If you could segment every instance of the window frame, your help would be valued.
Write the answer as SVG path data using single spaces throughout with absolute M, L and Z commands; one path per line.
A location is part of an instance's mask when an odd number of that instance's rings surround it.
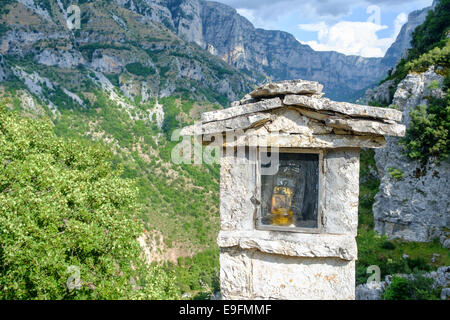
M 258 203 L 259 204 L 255 212 L 254 221 L 256 230 L 275 231 L 302 233 L 308 233 L 312 234 L 323 233 L 323 227 L 324 183 L 324 151 L 320 149 L 290 148 L 278 148 L 272 152 L 278 153 L 293 153 L 316 154 L 319 156 L 318 163 L 319 168 L 318 187 L 318 203 L 317 228 L 293 227 L 266 225 L 262 224 L 261 205 L 262 201 L 261 196 L 262 192 L 261 179 L 261 160 L 260 158 L 261 152 L 271 152 L 271 148 L 269 147 L 263 148 L 258 146 L 257 151 L 256 174 L 256 192 Z

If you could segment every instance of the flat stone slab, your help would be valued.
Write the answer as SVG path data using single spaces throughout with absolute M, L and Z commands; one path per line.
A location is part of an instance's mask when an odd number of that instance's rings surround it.
M 325 120 L 325 122 L 328 126 L 339 129 L 351 131 L 356 133 L 365 134 L 387 135 L 391 136 L 404 137 L 406 130 L 406 126 L 401 124 L 393 123 L 394 124 L 382 123 L 377 121 L 373 121 L 357 119 L 358 120 L 350 119 L 346 119 L 336 118 L 332 117 Z
M 256 250 L 247 250 L 236 248 L 222 248 L 220 256 L 220 279 L 221 295 L 224 300 L 271 300 L 275 299 L 284 300 L 353 300 L 355 296 L 355 260 L 349 261 L 336 258 L 292 257 L 266 253 Z
M 279 108 L 283 106 L 281 99 L 277 97 L 272 99 L 263 100 L 258 102 L 232 107 L 226 109 L 208 112 L 202 114 L 202 122 L 205 123 L 209 122 L 230 119 L 242 115 L 263 111 Z
M 385 146 L 386 142 L 384 136 L 366 136 L 344 135 L 336 135 L 332 134 L 316 135 L 307 136 L 302 134 L 285 134 L 253 135 L 249 133 L 244 135 L 237 136 L 235 140 L 228 143 L 225 141 L 222 146 L 227 147 L 245 146 L 254 147 L 268 147 L 291 148 L 321 148 L 325 149 L 344 148 L 380 148 Z
M 220 231 L 217 240 L 219 247 L 239 247 L 242 249 L 256 249 L 262 252 L 287 256 L 300 257 L 331 257 L 349 261 L 357 259 L 357 250 L 355 238 L 350 235 L 314 234 L 298 233 L 277 233 L 275 237 L 272 231 L 255 230 L 253 231 Z
M 257 125 L 262 124 L 270 120 L 270 114 L 266 113 L 258 113 L 254 114 L 246 115 L 236 117 L 231 119 L 216 121 L 203 124 L 198 124 L 183 128 L 180 135 L 182 136 L 203 135 L 218 134 L 236 130 L 242 130 L 250 128 Z
M 336 102 L 322 97 L 322 90 L 323 86 L 316 82 L 300 80 L 291 80 L 262 85 L 250 94 L 246 95 L 242 100 L 234 102 L 230 108 L 203 113 L 201 122 L 193 126 L 182 128 L 181 136 L 202 136 L 206 145 L 209 141 L 207 135 L 227 134 L 235 130 L 240 134 L 235 141 L 235 146 L 255 146 L 302 147 L 321 148 L 358 147 L 376 148 L 383 147 L 385 143 L 384 136 L 392 136 L 401 137 L 405 135 L 406 127 L 400 123 L 403 113 L 395 109 L 366 106 L 343 102 Z
M 290 80 L 286 81 L 265 84 L 259 87 L 250 93 L 251 98 L 270 97 L 291 94 L 319 94 L 322 92 L 323 86 L 317 82 L 312 81 L 300 80 Z
M 394 109 L 377 107 L 365 106 L 344 102 L 337 102 L 324 98 L 318 98 L 306 96 L 294 95 L 289 95 L 283 98 L 283 103 L 286 105 L 295 106 L 299 106 L 321 111 L 332 111 L 354 117 L 365 117 L 400 122 L 402 118 L 402 112 Z

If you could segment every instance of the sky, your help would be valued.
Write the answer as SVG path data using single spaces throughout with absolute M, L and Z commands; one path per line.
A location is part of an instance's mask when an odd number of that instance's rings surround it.
M 383 57 L 388 48 L 395 40 L 403 24 L 407 21 L 407 17 L 410 12 L 432 5 L 432 0 L 317 0 L 214 0 L 234 7 L 240 14 L 248 19 L 258 28 L 287 31 L 295 36 L 301 43 L 310 45 L 314 50 L 323 51 L 333 50 L 349 55 L 357 55 L 365 57 Z

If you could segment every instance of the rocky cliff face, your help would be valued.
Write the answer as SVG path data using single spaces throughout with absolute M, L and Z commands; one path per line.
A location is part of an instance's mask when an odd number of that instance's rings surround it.
M 416 27 L 420 25 L 424 22 L 427 15 L 430 10 L 434 9 L 438 1 L 435 0 L 432 5 L 421 10 L 417 10 L 410 13 L 408 17 L 408 21 L 403 25 L 399 34 L 395 42 L 391 46 L 386 53 L 382 61 L 386 65 L 390 65 L 395 66 L 403 56 L 407 49 L 411 48 L 412 34 Z
M 410 44 L 412 31 L 423 22 L 430 7 L 411 13 L 408 22 L 403 27 L 396 41 L 389 50 L 384 58 L 364 58 L 356 56 L 348 56 L 335 52 L 318 52 L 298 42 L 291 34 L 281 31 L 257 29 L 245 18 L 239 15 L 235 9 L 221 3 L 199 0 L 116 0 L 117 4 L 146 16 L 155 21 L 165 25 L 187 41 L 195 43 L 234 67 L 246 71 L 254 71 L 268 75 L 274 80 L 297 79 L 315 80 L 324 84 L 327 95 L 335 100 L 353 100 L 384 77 L 388 69 L 393 68 Z
M 316 52 L 306 45 L 301 44 L 291 34 L 281 31 L 257 29 L 245 18 L 239 15 L 235 9 L 220 3 L 196 0 L 174 0 L 166 2 L 171 12 L 176 32 L 187 40 L 197 43 L 201 47 L 218 56 L 223 60 L 239 69 L 252 70 L 266 74 L 275 80 L 295 79 L 299 78 L 318 81 L 324 84 L 327 95 L 335 99 L 342 100 L 352 99 L 382 78 L 392 65 L 385 64 L 381 58 L 365 58 L 354 56 L 348 56 L 335 52 Z
M 181 34 L 185 25 L 183 15 L 173 17 L 167 1 L 153 1 L 119 0 L 114 2 L 94 1 L 80 3 L 81 15 L 81 28 L 77 30 L 69 30 L 66 22 L 66 10 L 71 3 L 67 0 L 52 0 L 44 1 L 22 0 L 18 1 L 6 0 L 5 10 L 0 11 L 2 26 L 0 37 L 0 53 L 4 57 L 0 61 L 0 81 L 4 80 L 8 71 L 3 60 L 7 60 L 6 65 L 13 69 L 18 65 L 24 69 L 20 74 L 34 72 L 41 73 L 41 66 L 63 70 L 61 74 L 67 74 L 67 70 L 72 70 L 71 77 L 86 80 L 86 71 L 101 73 L 129 99 L 139 99 L 144 102 L 153 97 L 162 97 L 174 94 L 184 94 L 196 99 L 226 104 L 230 101 L 238 99 L 242 94 L 250 89 L 252 84 L 263 78 L 255 72 L 244 73 L 228 65 L 216 56 L 210 54 L 193 43 L 189 43 L 175 33 L 177 27 Z M 186 30 L 192 39 L 199 33 L 195 30 Z M 60 84 L 69 90 L 66 84 L 75 82 L 66 78 Z M 179 5 L 174 12 L 184 9 L 188 11 L 193 9 Z
M 388 69 L 393 68 L 404 53 L 410 47 L 411 35 L 414 29 L 423 22 L 429 10 L 435 6 L 412 12 L 409 16 L 408 21 L 403 27 L 397 39 L 388 51 L 384 58 L 365 58 L 354 56 L 348 56 L 335 52 L 319 52 L 312 50 L 309 46 L 300 44 L 291 34 L 281 31 L 257 29 L 245 18 L 239 15 L 236 10 L 226 5 L 216 2 L 197 0 L 161 0 L 157 2 L 167 7 L 170 13 L 170 24 L 177 34 L 216 55 L 231 65 L 244 70 L 251 70 L 266 74 L 275 80 L 294 79 L 298 78 L 319 81 L 325 85 L 325 92 L 332 98 L 340 100 L 350 100 L 362 94 L 366 88 L 370 87 L 384 77 Z
M 138 15 L 135 19 L 140 22 L 148 21 L 165 26 L 188 42 L 192 42 L 231 65 L 251 74 L 254 79 L 257 74 L 266 74 L 275 80 L 294 79 L 302 79 L 319 81 L 325 85 L 325 91 L 328 96 L 336 100 L 353 100 L 384 77 L 388 69 L 392 68 L 409 45 L 412 30 L 423 21 L 429 8 L 411 13 L 408 22 L 403 28 L 396 41 L 389 50 L 384 58 L 364 58 L 356 56 L 348 56 L 335 52 L 316 52 L 308 46 L 300 43 L 290 34 L 281 31 L 257 29 L 245 18 L 239 15 L 235 9 L 221 3 L 199 0 L 114 0 L 114 4 Z M 43 1 L 19 0 L 21 4 L 41 17 L 49 26 L 55 27 L 64 22 L 61 13 L 69 4 L 67 0 L 51 1 Z M 8 51 L 14 50 L 14 44 L 22 48 L 28 44 L 32 44 L 45 38 L 55 38 L 67 37 L 66 30 L 57 32 L 54 27 L 52 34 L 26 32 L 9 34 L 9 40 L 13 40 Z M 128 34 L 134 31 L 127 27 L 127 20 L 116 13 L 111 16 L 117 26 L 122 27 Z M 107 41 L 107 34 L 91 33 L 89 39 L 79 39 L 80 43 Z M 116 72 L 124 66 L 115 64 L 100 68 L 102 72 Z M 168 79 L 161 91 L 170 94 L 177 86 Z M 106 54 L 95 61 L 95 64 L 110 64 L 110 55 Z M 226 85 L 221 85 L 221 90 L 226 91 L 231 101 L 236 97 L 236 90 L 229 91 Z M 152 43 L 152 49 L 163 50 L 168 47 L 159 39 L 159 43 Z M 40 53 L 40 61 L 50 61 L 49 52 Z M 83 11 L 82 25 L 94 16 Z M 120 41 L 125 41 L 128 36 L 122 35 Z M 104 18 L 103 13 L 97 20 Z M 72 56 L 77 60 L 81 57 Z M 55 15 L 55 9 L 60 12 Z M 66 57 L 60 63 L 65 63 Z M 193 74 L 198 74 L 194 69 Z M 154 90 L 159 90 L 153 85 Z
M 444 161 L 439 165 L 431 158 L 425 166 L 419 162 L 408 159 L 404 154 L 398 138 L 389 137 L 385 148 L 377 150 L 375 158 L 381 182 L 373 209 L 375 222 L 375 230 L 392 238 L 400 238 L 412 241 L 428 241 L 439 236 L 441 241 L 446 247 L 450 247 L 450 242 L 447 238 L 447 232 L 450 225 L 450 191 L 448 187 L 450 182 L 450 165 Z M 429 85 L 433 83 L 438 83 L 442 86 L 443 78 L 431 67 L 428 71 L 420 74 L 414 73 L 409 74 L 398 86 L 394 96 L 393 104 L 397 106 L 403 113 L 403 123 L 408 127 L 410 122 L 410 112 L 418 106 L 427 104 L 427 97 L 432 96 L 438 97 L 443 95 L 442 90 Z M 393 174 L 394 170 L 398 174 Z

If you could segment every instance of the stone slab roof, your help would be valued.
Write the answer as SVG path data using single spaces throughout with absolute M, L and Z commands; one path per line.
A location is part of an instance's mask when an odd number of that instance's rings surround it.
M 230 108 L 203 113 L 201 125 L 187 127 L 182 130 L 181 135 L 210 135 L 235 130 L 244 130 L 269 124 L 277 120 L 276 114 L 280 115 L 280 110 L 295 110 L 303 117 L 307 117 L 316 128 L 320 126 L 322 131 L 326 131 L 330 134 L 338 135 L 395 136 L 400 137 L 405 135 L 405 126 L 401 123 L 402 113 L 394 109 L 360 105 L 344 102 L 337 102 L 323 97 L 322 85 L 316 82 L 301 80 L 289 80 L 262 85 L 239 101 L 233 102 Z M 300 125 L 306 121 L 299 118 L 297 121 Z M 299 133 L 294 131 L 284 133 Z

